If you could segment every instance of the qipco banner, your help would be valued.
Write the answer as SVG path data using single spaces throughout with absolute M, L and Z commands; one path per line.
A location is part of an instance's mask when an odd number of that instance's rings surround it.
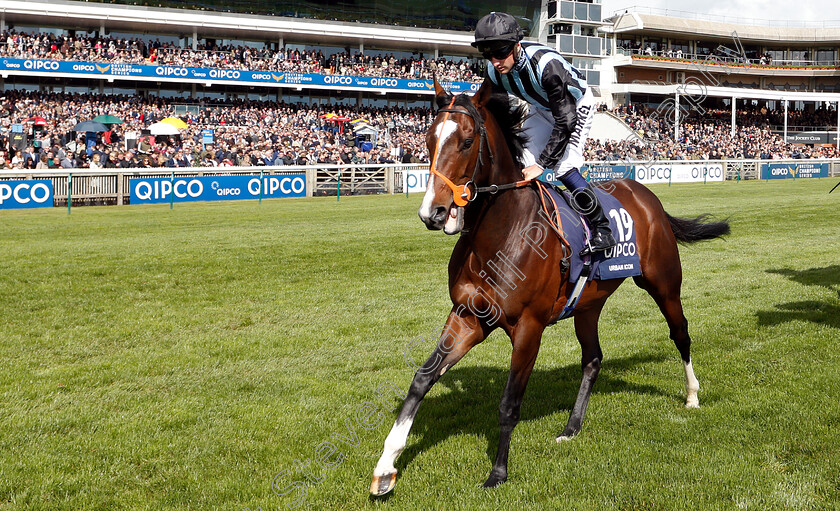
M 313 74 L 256 70 L 245 70 L 118 63 L 103 63 L 76 61 L 60 61 L 36 59 L 19 59 L 8 58 L 0 60 L 0 71 L 10 71 L 16 74 L 59 74 L 101 78 L 108 77 L 119 79 L 135 77 L 155 78 L 161 81 L 212 81 L 249 84 L 298 85 L 310 85 L 322 88 L 341 89 L 377 89 L 396 90 L 406 92 L 423 92 L 431 94 L 434 90 L 432 81 L 400 78 Z M 476 92 L 482 83 L 442 81 L 441 85 L 451 93 Z
M 167 177 L 130 179 L 130 204 L 150 204 L 174 202 L 212 201 L 227 200 L 239 200 L 265 198 L 306 197 L 306 178 L 304 173 L 284 175 L 256 176 L 226 176 L 180 177 L 173 179 Z
M 762 165 L 762 177 L 765 179 L 784 179 L 829 177 L 829 163 L 805 162 L 807 163 L 771 163 Z
M 420 170 L 411 170 L 404 173 L 405 182 L 407 187 L 407 192 L 411 193 L 418 192 L 425 192 L 427 188 L 430 172 L 424 168 Z
M 9 180 L 7 181 L 0 181 L 0 209 L 40 208 L 53 206 L 53 186 L 51 180 Z
M 721 164 L 658 164 L 654 165 L 635 165 L 636 180 L 641 183 L 647 184 L 660 183 L 686 183 L 720 181 L 724 181 L 724 170 Z
M 631 179 L 635 178 L 634 167 L 630 165 L 596 165 L 588 166 L 581 167 L 581 173 L 588 181 L 592 182 L 605 181 L 624 178 Z

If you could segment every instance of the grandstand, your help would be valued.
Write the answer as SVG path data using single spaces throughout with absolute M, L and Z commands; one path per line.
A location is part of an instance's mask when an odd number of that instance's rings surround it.
M 840 115 L 836 106 L 840 100 L 840 21 L 815 23 L 744 20 L 646 8 L 632 8 L 615 13 L 605 20 L 610 24 L 599 29 L 606 37 L 605 49 L 608 56 L 602 61 L 603 94 L 606 104 L 633 105 L 654 110 L 665 104 L 672 104 L 674 137 L 679 138 L 680 114 L 730 111 L 730 133 L 735 134 L 742 114 L 762 113 L 771 131 L 782 136 L 785 142 L 840 146 Z
M 147 154 L 151 166 L 220 166 L 319 164 L 420 163 L 429 160 L 422 137 L 431 119 L 432 75 L 454 92 L 474 92 L 482 80 L 485 64 L 470 45 L 472 23 L 488 10 L 507 10 L 516 16 L 530 38 L 556 48 L 584 74 L 605 112 L 593 131 L 586 157 L 599 161 L 835 158 L 840 147 L 837 80 L 840 57 L 840 23 L 823 22 L 816 33 L 810 26 L 714 18 L 688 13 L 633 8 L 604 17 L 599 1 L 460 2 L 434 16 L 407 2 L 374 2 L 354 13 L 349 2 L 288 1 L 237 3 L 167 1 L 154 8 L 126 0 L 117 3 L 8 0 L 0 6 L 0 86 L 6 93 L 0 125 L 0 149 L 6 154 L 2 167 L 33 168 L 46 152 L 48 167 L 89 168 L 95 152 L 105 167 L 143 166 Z M 190 124 L 176 138 L 158 137 L 147 153 L 138 153 L 150 124 L 165 117 L 178 117 Z M 108 137 L 73 132 L 74 123 L 105 114 L 116 114 L 125 122 L 111 126 Z M 208 129 L 216 146 L 208 159 L 206 147 Z

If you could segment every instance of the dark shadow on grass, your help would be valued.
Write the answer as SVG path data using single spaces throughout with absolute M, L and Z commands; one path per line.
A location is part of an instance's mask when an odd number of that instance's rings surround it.
M 807 321 L 813 323 L 829 326 L 840 330 L 840 306 L 832 304 L 816 301 L 803 301 L 775 305 L 776 311 L 760 311 L 756 313 L 758 320 L 758 324 L 762 326 L 770 326 L 793 321 Z
M 812 268 L 800 271 L 789 269 L 768 269 L 766 273 L 772 273 L 784 276 L 793 281 L 805 285 L 823 287 L 836 293 L 840 296 L 840 265 L 833 265 L 828 267 L 818 268 Z
M 457 434 L 467 434 L 485 436 L 487 440 L 488 472 L 496 453 L 499 433 L 498 418 L 498 406 L 509 372 L 507 367 L 456 367 L 448 371 L 436 385 L 445 387 L 450 392 L 424 399 L 411 432 L 422 438 L 407 447 L 398 460 L 397 468 L 400 473 L 421 453 Z M 521 422 L 539 419 L 562 410 L 571 410 L 576 399 L 581 377 L 580 364 L 573 364 L 562 368 L 534 369 L 523 402 L 521 413 Z M 663 362 L 666 355 L 638 355 L 622 358 L 606 359 L 593 391 L 594 395 L 622 392 L 667 396 L 678 403 L 685 397 L 667 392 L 660 387 L 630 383 L 616 376 L 645 364 Z M 545 433 L 546 441 L 552 440 L 562 432 L 569 415 L 565 415 Z M 683 375 L 675 370 L 675 379 Z
M 775 311 L 757 311 L 758 324 L 762 326 L 770 326 L 793 321 L 807 321 L 840 329 L 840 305 L 833 298 L 825 302 L 817 301 L 809 301 L 791 302 L 775 305 Z M 793 281 L 803 285 L 822 287 L 840 296 L 840 265 L 832 265 L 825 267 L 802 270 L 782 269 L 770 269 L 766 272 L 784 276 Z

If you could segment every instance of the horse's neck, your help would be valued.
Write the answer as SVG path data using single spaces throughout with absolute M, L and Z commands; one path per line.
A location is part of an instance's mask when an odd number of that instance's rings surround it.
M 489 235 L 493 237 L 497 243 L 505 243 L 508 236 L 515 236 L 526 226 L 536 220 L 537 210 L 536 196 L 529 186 L 500 192 L 495 195 L 483 194 L 468 214 L 467 227 L 473 237 L 483 230 L 482 237 Z M 495 121 L 488 119 L 487 129 L 495 134 L 487 138 L 491 156 L 484 164 L 490 168 L 485 171 L 479 186 L 502 185 L 515 183 L 523 179 L 520 166 L 515 160 L 504 138 L 504 134 Z
M 488 163 L 491 167 L 486 185 L 495 184 L 497 185 L 511 183 L 521 180 L 522 176 L 520 166 L 515 160 L 505 140 L 503 132 L 494 121 L 487 121 L 492 126 L 488 126 L 489 129 L 494 129 L 497 133 L 495 137 L 488 137 L 488 144 L 491 155 Z
M 494 196 L 485 196 L 480 203 L 475 204 L 467 219 L 468 231 L 468 241 L 472 247 L 471 251 L 481 259 L 491 258 L 500 250 L 507 252 L 517 247 L 522 247 L 522 237 L 528 226 L 538 221 L 538 201 L 533 189 L 530 186 L 503 191 Z

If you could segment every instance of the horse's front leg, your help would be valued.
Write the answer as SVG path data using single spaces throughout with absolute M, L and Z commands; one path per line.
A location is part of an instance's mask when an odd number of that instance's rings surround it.
M 391 491 L 395 485 L 397 472 L 394 463 L 406 444 L 407 438 L 421 402 L 434 383 L 450 368 L 456 363 L 474 346 L 482 341 L 489 333 L 482 326 L 478 319 L 461 308 L 457 310 L 453 308 L 441 335 L 439 342 L 429 359 L 419 368 L 414 377 L 407 396 L 394 424 L 384 443 L 383 452 L 375 468 L 369 492 L 375 496 L 381 496 Z
M 497 456 L 488 478 L 483 486 L 487 488 L 496 486 L 507 480 L 508 470 L 508 458 L 512 433 L 520 418 L 521 403 L 538 353 L 542 334 L 545 326 L 536 320 L 521 318 L 511 335 L 513 350 L 509 377 L 500 403 L 499 412 L 500 435 Z

